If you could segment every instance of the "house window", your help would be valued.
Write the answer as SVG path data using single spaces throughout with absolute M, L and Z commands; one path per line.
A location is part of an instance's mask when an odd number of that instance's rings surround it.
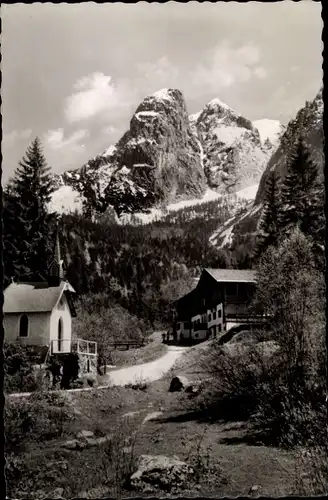
M 58 324 L 58 343 L 57 348 L 58 352 L 60 352 L 62 348 L 63 332 L 63 322 L 62 318 L 60 318 Z
M 198 333 L 195 333 L 195 338 L 198 338 Z
M 214 311 L 213 314 L 213 320 L 217 319 L 216 318 L 216 311 Z
M 222 314 L 222 310 L 220 310 L 222 309 L 218 310 L 218 318 L 221 318 Z
M 209 323 L 212 319 L 211 313 L 209 313 L 208 318 Z
M 218 326 L 218 331 L 221 332 L 222 328 L 221 322 Z
M 24 314 L 25 315 L 22 315 L 20 319 L 19 332 L 19 336 L 22 337 L 27 337 L 28 335 L 28 316 Z

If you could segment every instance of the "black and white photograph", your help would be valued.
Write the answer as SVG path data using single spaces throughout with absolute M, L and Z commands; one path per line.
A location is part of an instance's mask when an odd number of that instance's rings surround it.
M 320 2 L 283 0 L 275 2 L 236 2 L 38 3 L 1 3 L 2 226 L 3 303 L 2 307 L 3 405 L 6 500 L 74 499 L 290 497 L 328 495 L 328 475 L 325 214 L 323 60 L 323 7 Z

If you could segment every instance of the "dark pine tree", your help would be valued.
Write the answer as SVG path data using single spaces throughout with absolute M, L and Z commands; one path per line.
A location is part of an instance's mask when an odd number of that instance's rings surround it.
M 23 251 L 23 246 L 25 242 L 22 238 L 25 230 L 25 222 L 20 216 L 21 207 L 18 196 L 13 192 L 11 183 L 9 183 L 4 190 L 3 195 L 3 211 L 2 215 L 3 227 L 3 252 L 4 274 L 4 285 L 5 287 L 10 283 L 12 279 L 18 279 L 20 276 L 28 274 L 28 268 L 26 264 L 26 252 Z
M 273 170 L 268 177 L 266 182 L 264 203 L 261 220 L 260 220 L 256 238 L 255 254 L 256 258 L 259 257 L 266 248 L 271 245 L 276 245 L 279 237 L 279 222 L 280 204 L 278 186 L 276 173 Z
M 312 160 L 302 138 L 300 138 L 296 143 L 287 166 L 287 173 L 282 184 L 282 202 L 280 222 L 279 226 L 283 234 L 288 234 L 297 225 L 307 236 L 311 231 L 311 227 L 316 216 L 317 208 L 312 207 L 312 200 L 317 183 L 318 177 L 318 172 L 317 167 Z
M 56 215 L 48 212 L 47 206 L 51 198 L 53 188 L 50 170 L 43 154 L 40 140 L 36 138 L 28 148 L 14 175 L 7 194 L 8 220 L 11 226 L 7 223 L 5 228 L 8 252 L 8 259 L 13 259 L 12 265 L 5 269 L 6 275 L 16 276 L 17 271 L 21 278 L 36 279 L 46 279 L 48 263 L 53 249 L 53 243 L 52 238 L 56 223 Z

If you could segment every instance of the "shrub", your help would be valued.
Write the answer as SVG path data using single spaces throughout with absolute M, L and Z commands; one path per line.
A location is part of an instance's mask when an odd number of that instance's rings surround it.
M 210 354 L 205 356 L 201 362 L 205 370 L 211 373 L 213 378 L 206 392 L 201 398 L 206 407 L 213 410 L 220 409 L 220 415 L 229 418 L 249 418 L 252 413 L 256 410 L 258 403 L 259 391 L 258 389 L 259 385 L 264 384 L 270 380 L 279 362 L 277 356 L 268 356 L 263 353 L 266 342 L 260 349 L 259 344 L 246 346 L 239 344 L 232 344 L 221 347 L 217 342 L 212 345 Z
M 254 424 L 269 436 L 270 440 L 273 444 L 288 447 L 299 445 L 304 445 L 312 447 L 324 444 L 327 437 L 327 413 L 325 403 L 325 396 L 323 387 L 313 385 L 309 387 L 304 387 L 300 386 L 296 388 L 291 393 L 288 381 L 282 377 L 277 376 L 266 383 L 258 386 L 258 402 L 256 414 L 253 417 Z
M 25 398 L 13 398 L 7 399 L 4 412 L 6 445 L 8 452 L 16 445 L 23 443 L 29 440 L 33 441 L 41 441 L 61 436 L 65 433 L 67 424 L 75 417 L 74 411 L 65 395 L 48 392 L 39 392 Z
M 9 394 L 15 392 L 31 392 L 38 389 L 38 383 L 35 376 L 33 368 L 33 362 L 29 356 L 26 348 L 16 343 L 4 343 L 4 392 Z

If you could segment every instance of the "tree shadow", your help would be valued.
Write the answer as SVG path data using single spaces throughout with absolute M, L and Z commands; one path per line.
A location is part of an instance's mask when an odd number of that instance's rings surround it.
M 237 436 L 221 438 L 219 441 L 220 444 L 231 445 L 245 444 L 249 446 L 258 446 L 256 447 L 265 446 L 274 446 L 274 443 L 270 440 L 268 436 L 259 432 L 248 432 L 241 436 Z
M 201 423 L 215 423 L 240 422 L 244 422 L 246 423 L 248 419 L 248 415 L 244 414 L 241 412 L 231 413 L 228 409 L 226 410 L 222 408 L 219 410 L 216 408 L 207 408 L 203 409 L 195 410 L 185 412 L 156 419 L 159 423 L 182 423 L 194 421 Z
M 252 423 L 251 423 L 249 415 L 238 412 L 233 414 L 229 411 L 209 409 L 201 409 L 168 416 L 169 417 L 159 417 L 155 420 L 158 424 L 177 423 L 181 423 L 193 422 L 211 424 L 225 424 L 230 423 L 235 424 L 222 431 L 227 435 L 219 440 L 220 444 L 231 445 L 244 444 L 250 446 L 261 446 L 276 447 L 277 443 L 275 442 L 274 437 L 270 431 Z M 236 436 L 236 431 L 240 431 L 240 435 Z M 230 432 L 235 435 L 229 436 Z

